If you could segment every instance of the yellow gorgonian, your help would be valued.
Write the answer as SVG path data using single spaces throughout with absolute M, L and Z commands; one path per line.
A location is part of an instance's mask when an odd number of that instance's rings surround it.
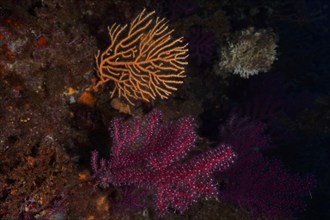
M 103 52 L 98 51 L 96 57 L 97 71 L 99 79 L 97 83 L 93 86 L 93 90 L 97 90 L 99 86 L 109 82 L 113 83 L 112 88 L 110 92 L 111 96 L 123 97 L 132 105 L 134 105 L 134 100 L 143 100 L 148 102 L 159 97 L 162 99 L 167 98 L 173 91 L 177 90 L 177 85 L 182 83 L 185 76 L 185 67 L 188 63 L 187 61 L 188 53 L 187 44 L 184 44 L 182 38 L 173 38 L 172 34 L 174 30 L 169 29 L 168 25 L 164 18 L 154 17 L 155 12 L 146 13 L 144 9 L 129 25 L 122 26 L 115 23 L 109 29 L 110 44 L 107 49 Z

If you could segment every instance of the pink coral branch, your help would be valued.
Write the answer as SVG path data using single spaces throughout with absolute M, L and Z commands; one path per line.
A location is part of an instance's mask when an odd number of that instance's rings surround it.
M 214 197 L 218 195 L 217 189 L 213 179 L 212 174 L 215 170 L 224 170 L 234 162 L 235 154 L 229 145 L 220 145 L 211 151 L 203 153 L 194 157 L 190 157 L 188 153 L 195 145 L 197 135 L 195 130 L 193 118 L 189 117 L 182 118 L 175 122 L 163 122 L 162 115 L 159 111 L 153 111 L 141 119 L 133 119 L 126 121 L 119 119 L 113 120 L 110 129 L 113 140 L 113 146 L 111 150 L 111 158 L 109 162 L 105 163 L 101 161 L 101 165 L 97 165 L 97 152 L 92 153 L 92 167 L 95 174 L 99 181 L 101 186 L 108 186 L 110 183 L 117 187 L 126 186 L 148 189 L 153 193 L 154 202 L 159 215 L 165 214 L 169 208 L 174 208 L 180 212 L 184 211 L 194 202 L 203 197 L 207 198 Z

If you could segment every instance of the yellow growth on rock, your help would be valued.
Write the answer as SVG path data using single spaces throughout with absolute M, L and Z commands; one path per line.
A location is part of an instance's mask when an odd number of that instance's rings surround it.
M 131 110 L 129 105 L 122 102 L 121 102 L 119 98 L 113 98 L 110 103 L 111 107 L 122 113 L 129 114 L 131 114 Z
M 109 81 L 114 83 L 114 87 L 110 92 L 112 98 L 116 93 L 118 98 L 123 97 L 132 105 L 134 105 L 134 100 L 140 100 L 149 101 L 158 97 L 162 99 L 167 98 L 173 91 L 177 90 L 177 84 L 183 84 L 182 80 L 185 76 L 185 72 L 184 68 L 187 63 L 188 51 L 187 44 L 183 44 L 182 38 L 174 39 L 171 35 L 174 30 L 170 30 L 165 19 L 153 18 L 154 12 L 146 13 L 144 9 L 129 25 L 121 26 L 115 23 L 109 29 L 110 45 L 102 54 L 99 50 L 96 56 L 97 70 L 99 81 L 91 88 L 96 92 L 99 86 Z

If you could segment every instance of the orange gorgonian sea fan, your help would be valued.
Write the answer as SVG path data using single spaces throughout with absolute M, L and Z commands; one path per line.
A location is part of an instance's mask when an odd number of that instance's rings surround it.
M 155 11 L 146 14 L 144 9 L 129 25 L 122 26 L 115 23 L 110 27 L 108 27 L 110 40 L 110 45 L 102 54 L 99 50 L 96 56 L 97 70 L 99 81 L 92 87 L 96 91 L 99 86 L 110 81 L 114 83 L 114 87 L 110 92 L 112 98 L 116 93 L 118 97 L 123 97 L 132 105 L 134 105 L 134 100 L 143 100 L 148 102 L 152 99 L 159 97 L 162 99 L 167 98 L 173 91 L 177 90 L 177 85 L 183 83 L 182 79 L 185 77 L 185 67 L 188 63 L 187 62 L 188 53 L 187 44 L 184 44 L 182 38 L 174 39 L 171 35 L 174 30 L 170 30 L 165 19 L 154 18 Z

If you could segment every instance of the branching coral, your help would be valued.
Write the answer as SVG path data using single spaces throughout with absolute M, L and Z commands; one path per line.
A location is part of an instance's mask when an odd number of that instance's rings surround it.
M 183 44 L 182 38 L 174 39 L 172 34 L 175 30 L 170 30 L 165 20 L 157 17 L 155 20 L 152 16 L 156 12 L 146 13 L 144 9 L 129 25 L 121 26 L 117 24 L 113 24 L 109 29 L 109 35 L 111 42 L 108 48 L 102 53 L 98 52 L 96 56 L 97 70 L 99 80 L 93 88 L 95 91 L 101 85 L 110 81 L 114 83 L 114 87 L 111 92 L 111 98 L 118 92 L 118 97 L 123 97 L 132 105 L 134 105 L 134 100 L 143 100 L 148 102 L 158 96 L 163 99 L 168 97 L 171 93 L 177 89 L 175 85 L 183 83 L 182 78 L 185 78 L 184 68 L 187 63 L 186 59 L 188 50 L 187 45 Z
M 194 147 L 197 136 L 193 125 L 193 121 L 191 117 L 182 118 L 176 122 L 163 122 L 161 113 L 157 111 L 151 111 L 143 121 L 138 119 L 125 122 L 117 119 L 113 120 L 111 127 L 111 133 L 113 140 L 113 145 L 111 151 L 111 159 L 107 162 L 103 158 L 99 164 L 98 159 L 98 153 L 94 152 L 92 158 L 92 166 L 95 176 L 102 186 L 106 187 L 111 184 L 117 187 L 128 186 L 142 188 L 146 188 L 152 192 L 156 209 L 159 215 L 167 213 L 170 208 L 183 212 L 193 203 L 197 201 L 201 198 L 211 198 L 216 196 L 218 192 L 212 173 L 216 170 L 221 171 L 230 166 L 235 158 L 235 154 L 229 146 L 221 144 L 216 148 L 202 154 L 191 157 L 187 156 L 188 152 Z
M 276 160 L 267 160 L 260 151 L 269 148 L 269 137 L 265 133 L 265 124 L 252 121 L 245 118 L 240 118 L 234 117 L 221 128 L 222 141 L 233 146 L 239 158 L 234 165 L 224 172 L 226 183 L 223 190 L 220 194 L 220 199 L 234 204 L 238 206 L 247 208 L 255 217 L 262 216 L 269 218 L 278 217 L 291 217 L 293 213 L 298 212 L 304 209 L 305 205 L 303 198 L 309 194 L 315 182 L 314 177 L 310 176 L 304 176 L 294 175 L 290 173 L 285 169 L 280 161 Z

